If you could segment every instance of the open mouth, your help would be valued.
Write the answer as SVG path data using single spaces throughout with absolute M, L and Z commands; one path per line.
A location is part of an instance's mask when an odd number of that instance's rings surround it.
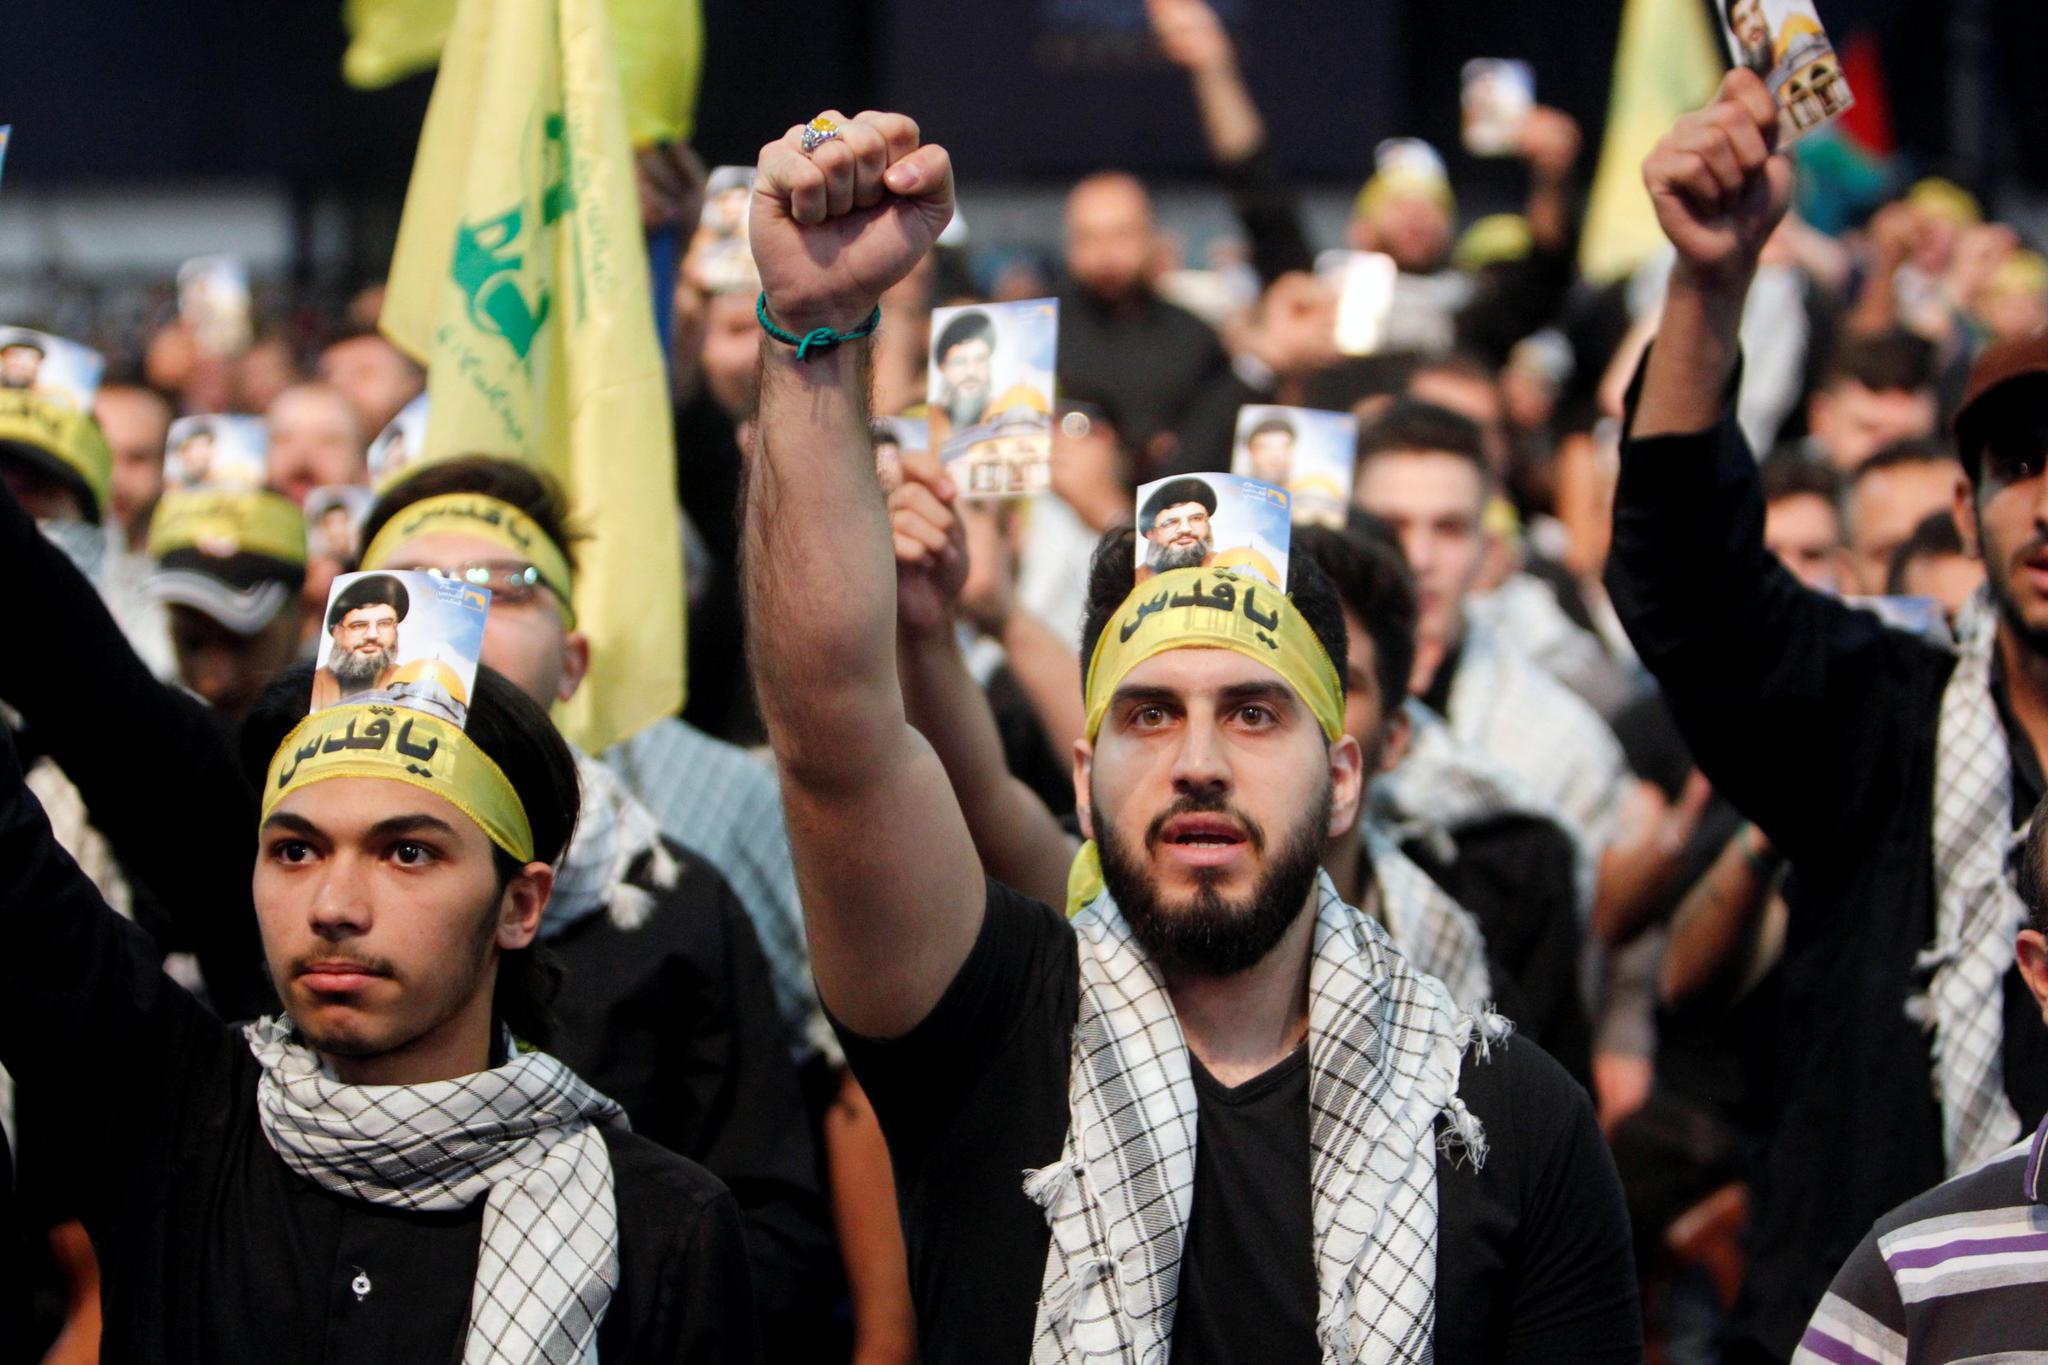
M 1219 867 L 1237 859 L 1250 842 L 1246 830 L 1235 821 L 1221 815 L 1204 813 L 1179 815 L 1167 821 L 1160 831 L 1159 845 L 1171 860 L 1194 867 Z

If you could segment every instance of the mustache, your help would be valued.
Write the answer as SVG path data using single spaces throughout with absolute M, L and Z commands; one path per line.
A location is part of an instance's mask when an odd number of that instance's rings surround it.
M 397 977 L 396 965 L 384 958 L 349 951 L 344 948 L 329 948 L 307 952 L 296 957 L 288 964 L 287 973 L 288 978 L 297 978 L 315 967 L 353 969 L 369 974 L 387 977 Z
M 1229 817 L 1244 830 L 1247 841 L 1255 851 L 1264 852 L 1266 840 L 1263 828 L 1255 819 L 1231 806 L 1222 796 L 1187 793 L 1177 798 L 1173 804 L 1158 814 L 1148 825 L 1145 836 L 1145 846 L 1148 851 L 1155 850 L 1161 842 L 1165 825 L 1176 817 L 1192 814 L 1217 814 Z

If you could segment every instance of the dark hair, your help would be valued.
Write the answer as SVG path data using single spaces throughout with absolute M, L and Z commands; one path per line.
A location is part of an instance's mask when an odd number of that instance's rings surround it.
M 2020 855 L 2016 879 L 2018 893 L 2027 910 L 2028 922 L 2026 927 L 2048 934 L 2048 869 L 2043 869 L 2044 858 L 2048 858 L 2048 796 L 2033 809 L 2027 837 Z
M 511 505 L 530 517 L 575 566 L 575 543 L 581 539 L 570 527 L 566 494 L 549 475 L 527 464 L 504 458 L 482 455 L 468 455 L 429 463 L 406 475 L 377 498 L 366 518 L 358 542 L 367 547 L 388 522 L 404 508 L 431 497 L 456 493 L 481 494 Z
M 941 364 L 954 347 L 975 340 L 982 340 L 993 350 L 996 343 L 994 324 L 987 314 L 977 309 L 962 313 L 954 317 L 941 332 L 933 350 L 934 359 Z
M 1357 449 L 1359 467 L 1377 455 L 1392 453 L 1447 453 L 1470 461 L 1490 488 L 1491 476 L 1481 427 L 1469 418 L 1434 404 L 1401 398 L 1359 432 Z
M 1320 526 L 1295 527 L 1290 559 L 1291 570 L 1310 561 L 1330 580 L 1343 605 L 1363 625 L 1373 642 L 1375 678 L 1383 711 L 1391 712 L 1406 696 L 1416 654 L 1419 607 L 1414 579 L 1395 534 L 1384 522 L 1361 509 L 1352 508 L 1342 530 Z
M 1847 490 L 1852 491 L 1873 474 L 1902 467 L 1951 464 L 1959 464 L 1958 458 L 1953 448 L 1939 438 L 1903 438 L 1882 447 L 1849 475 Z
M 1080 655 L 1084 678 L 1100 634 L 1134 587 L 1137 533 L 1130 527 L 1115 527 L 1101 536 L 1091 558 Z M 1329 655 L 1342 685 L 1348 640 L 1337 590 L 1312 559 L 1290 558 L 1288 597 L 1293 601 Z
M 1485 358 L 1469 350 L 1454 350 L 1441 356 L 1423 359 L 1409 373 L 1404 389 L 1411 389 L 1418 378 L 1428 375 L 1442 375 L 1475 381 L 1497 388 L 1500 381 L 1500 369 Z
M 1298 435 L 1292 421 L 1282 417 L 1268 417 L 1257 422 L 1247 434 L 1247 443 L 1264 435 L 1275 434 L 1284 434 L 1291 438 Z
M 524 808 L 531 829 L 536 860 L 557 865 L 568 848 L 580 812 L 580 786 L 573 756 L 544 710 L 495 670 L 479 665 L 469 705 L 465 734 L 500 767 Z M 553 1029 L 551 1006 L 559 990 L 562 972 L 552 953 L 537 940 L 527 948 L 502 953 L 497 972 L 493 1012 L 522 1039 L 545 1048 Z M 267 781 L 269 763 L 286 735 L 305 717 L 312 690 L 312 668 L 300 665 L 277 677 L 258 699 L 242 725 L 239 758 L 245 775 L 259 793 Z M 493 844 L 493 859 L 501 891 L 523 865 Z
M 1824 390 L 1844 381 L 1852 381 L 1874 392 L 1917 392 L 1935 387 L 1936 353 L 1932 343 L 1900 328 L 1874 334 L 1850 337 L 1840 342 L 1830 357 L 1820 384 Z
M 1964 555 L 1965 548 L 1953 515 L 1949 510 L 1929 513 L 1893 553 L 1887 573 L 1886 592 L 1891 595 L 1902 595 L 1907 570 L 1914 560 Z
M 374 574 L 357 579 L 335 597 L 328 609 L 325 620 L 325 629 L 331 633 L 347 614 L 367 606 L 382 604 L 391 606 L 401 622 L 409 615 L 410 594 L 403 581 L 391 574 Z
M 1156 488 L 1147 498 L 1140 512 L 1140 532 L 1149 532 L 1154 526 L 1159 515 L 1170 508 L 1191 503 L 1201 504 L 1212 516 L 1216 511 L 1218 504 L 1216 490 L 1207 480 L 1189 476 L 1175 479 Z
M 1796 451 L 1782 451 L 1771 455 L 1760 463 L 1758 472 L 1764 501 L 1767 506 L 1799 496 L 1810 496 L 1822 499 L 1832 508 L 1838 507 L 1843 488 L 1842 480 L 1833 468 Z

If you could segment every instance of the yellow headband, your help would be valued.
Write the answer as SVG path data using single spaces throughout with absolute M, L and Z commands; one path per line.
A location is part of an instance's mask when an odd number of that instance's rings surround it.
M 1427 199 L 1449 217 L 1456 216 L 1455 196 L 1447 179 L 1410 168 L 1397 167 L 1378 171 L 1366 182 L 1354 200 L 1353 216 L 1370 221 L 1385 206 L 1397 200 L 1413 197 Z
M 1087 738 L 1094 741 L 1118 685 L 1142 662 L 1166 651 L 1184 648 L 1223 648 L 1263 663 L 1282 676 L 1312 711 L 1326 739 L 1333 743 L 1343 735 L 1344 695 L 1340 676 L 1321 640 L 1291 599 L 1260 580 L 1189 567 L 1160 574 L 1136 586 L 1106 624 L 1091 656 L 1085 686 Z M 1104 889 L 1097 844 L 1084 842 L 1070 870 L 1066 912 L 1071 919 Z
M 542 583 L 553 592 L 571 629 L 575 623 L 572 595 L 573 576 L 566 552 L 530 516 L 510 504 L 481 493 L 458 493 L 436 495 L 405 506 L 390 518 L 362 554 L 360 568 L 366 570 L 385 569 L 398 546 L 420 535 L 443 531 L 474 536 L 514 552 L 535 568 Z
M 1136 586 L 1104 627 L 1091 656 L 1085 686 L 1088 739 L 1095 740 L 1116 688 L 1135 667 L 1158 654 L 1180 648 L 1219 648 L 1231 650 L 1270 667 L 1290 685 L 1314 714 L 1327 740 L 1334 742 L 1342 736 L 1344 703 L 1341 678 L 1326 649 L 1292 600 L 1263 581 L 1202 568 L 1183 568 L 1160 574 Z
M 101 516 L 111 484 L 112 453 L 92 414 L 40 393 L 21 390 L 0 390 L 0 442 L 11 442 L 33 448 L 83 484 L 92 498 L 91 515 L 96 520 Z
M 384 705 L 355 703 L 326 708 L 307 717 L 282 742 L 271 761 L 264 788 L 261 816 L 265 822 L 288 793 L 334 778 L 370 778 L 403 782 L 450 802 L 477 824 L 493 843 L 523 864 L 534 861 L 533 837 L 522 801 L 495 762 L 456 725 L 426 713 Z
M 299 508 L 282 495 L 265 491 L 194 491 L 165 492 L 152 517 L 148 537 L 148 555 L 157 560 L 172 552 L 195 548 L 220 558 L 242 553 L 260 555 L 291 565 L 304 566 L 308 558 L 304 518 Z

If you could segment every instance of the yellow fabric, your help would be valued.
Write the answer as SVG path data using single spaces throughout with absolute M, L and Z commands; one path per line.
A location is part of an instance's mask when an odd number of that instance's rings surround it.
M 703 58 L 703 20 L 700 0 L 607 0 L 612 29 L 618 37 L 617 63 L 626 104 L 629 133 L 635 146 L 687 141 L 692 133 Z M 380 88 L 438 63 L 454 20 L 457 0 L 347 0 L 343 15 L 351 38 L 343 63 L 345 79 L 358 88 Z
M 418 536 L 444 532 L 473 536 L 510 551 L 532 566 L 562 605 L 568 623 L 574 628 L 572 568 L 565 552 L 531 517 L 507 502 L 481 494 L 451 493 L 426 498 L 401 508 L 386 523 L 362 554 L 360 568 L 365 571 L 388 568 L 397 548 Z
M 1977 200 L 1970 192 L 1951 181 L 1940 177 L 1928 177 L 1915 183 L 1907 194 L 1907 202 L 1929 214 L 1958 227 L 1974 226 L 1982 222 L 1982 210 Z
M 431 714 L 383 704 L 349 704 L 323 709 L 307 717 L 281 743 L 269 765 L 260 815 L 265 822 L 289 793 L 335 778 L 369 778 L 402 782 L 446 800 L 474 821 L 493 843 L 523 864 L 535 860 L 529 820 L 516 791 L 494 761 L 455 725 Z
M 1665 243 L 1642 177 L 1642 166 L 1654 146 L 1682 114 L 1706 105 L 1718 89 L 1726 64 L 1705 9 L 1695 0 L 1625 0 L 1614 68 L 1606 130 L 1586 216 L 1580 251 L 1580 269 L 1589 281 L 1602 286 L 1632 272 Z
M 571 519 L 594 534 L 581 550 L 576 611 L 593 648 L 591 674 L 558 717 L 568 738 L 594 753 L 679 710 L 683 700 L 683 585 L 667 375 L 655 332 L 643 236 L 616 68 L 601 0 L 459 0 L 410 183 L 381 323 L 387 336 L 427 366 L 431 409 L 422 461 L 479 453 L 527 460 L 554 476 L 569 493 Z
M 1453 250 L 1453 263 L 1458 269 L 1475 272 L 1491 264 L 1519 261 L 1528 257 L 1533 249 L 1533 235 L 1526 216 L 1518 214 L 1495 214 L 1480 219 L 1462 234 Z
M 1069 869 L 1065 912 L 1070 920 L 1095 899 L 1105 889 L 1098 846 L 1091 840 L 1083 843 Z
M 1340 675 L 1315 632 L 1290 599 L 1264 582 L 1199 567 L 1161 573 L 1135 587 L 1106 624 L 1091 655 L 1085 686 L 1087 738 L 1094 741 L 1116 689 L 1135 667 L 1158 654 L 1181 648 L 1223 648 L 1265 664 L 1286 680 L 1310 709 L 1327 739 L 1334 743 L 1343 733 L 1344 698 Z
M 1406 169 L 1391 169 L 1378 172 L 1367 181 L 1354 200 L 1353 216 L 1369 221 L 1388 203 L 1408 197 L 1420 197 L 1432 201 L 1449 217 L 1456 217 L 1455 196 L 1447 179 Z
M 18 442 L 44 452 L 82 480 L 93 497 L 92 515 L 97 518 L 105 507 L 111 478 L 112 454 L 92 415 L 48 396 L 24 390 L 0 389 L 0 442 Z
M 234 491 L 174 490 L 164 493 L 152 515 L 146 551 L 153 560 L 186 548 L 225 558 L 239 553 L 261 555 L 287 564 L 305 566 L 308 556 L 305 519 L 299 507 L 280 494 L 259 490 Z

